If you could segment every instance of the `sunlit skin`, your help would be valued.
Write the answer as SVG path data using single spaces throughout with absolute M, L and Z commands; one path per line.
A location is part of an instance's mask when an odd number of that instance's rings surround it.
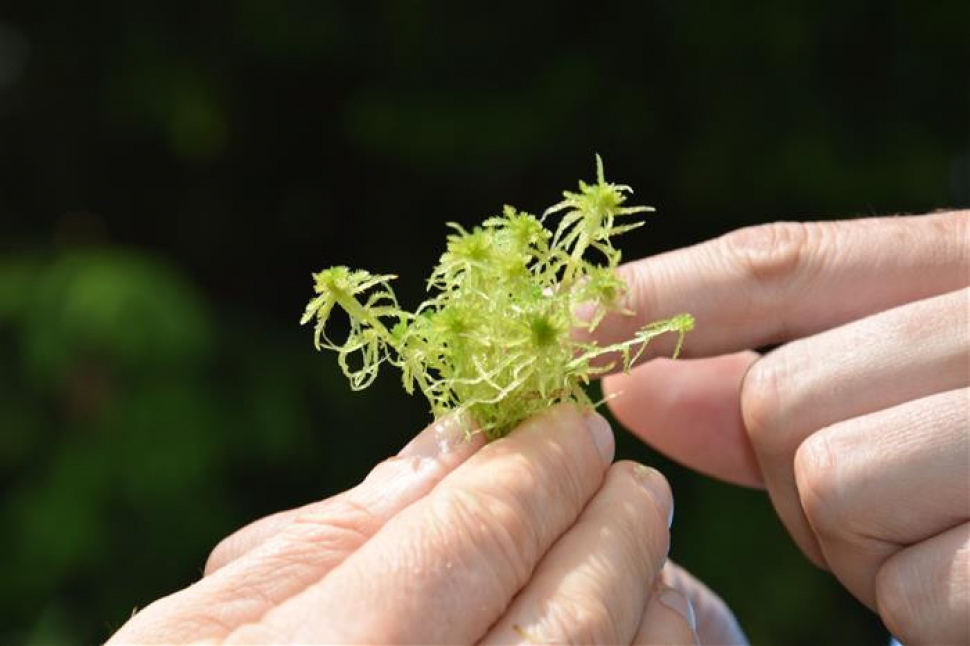
M 783 522 L 810 560 L 831 572 L 905 643 L 967 643 L 970 600 L 970 419 L 970 294 L 970 210 L 929 215 L 808 224 L 782 223 L 740 230 L 710 242 L 628 264 L 620 269 L 629 283 L 629 317 L 608 316 L 600 330 L 605 340 L 622 337 L 641 321 L 688 306 L 698 323 L 684 350 L 689 358 L 674 363 L 661 358 L 604 380 L 614 415 L 638 436 L 685 465 L 741 485 L 766 488 Z M 782 344 L 762 357 L 750 348 Z M 663 352 L 663 342 L 649 351 Z
M 112 642 L 201 641 L 213 642 L 416 643 L 523 642 L 638 643 L 739 643 L 745 641 L 728 609 L 714 594 L 666 560 L 673 507 L 669 485 L 656 470 L 628 462 L 613 463 L 613 435 L 606 420 L 594 413 L 581 384 L 609 367 L 591 360 L 615 352 L 627 368 L 651 338 L 674 331 L 678 345 L 693 321 L 686 315 L 642 325 L 625 339 L 600 345 L 574 337 L 573 327 L 595 328 L 596 321 L 577 311 L 582 303 L 609 311 L 625 288 L 614 272 L 620 258 L 610 238 L 641 224 L 614 225 L 615 218 L 648 210 L 622 206 L 629 188 L 606 183 L 599 159 L 596 183 L 569 194 L 546 214 L 563 213 L 556 231 L 548 231 L 538 219 L 510 208 L 469 233 L 458 226 L 428 284 L 439 293 L 412 314 L 399 309 L 387 276 L 337 266 L 315 274 L 315 293 L 301 322 L 315 321 L 315 345 L 334 351 L 354 390 L 368 386 L 385 360 L 403 369 L 405 388 L 423 391 L 440 420 L 356 487 L 333 498 L 264 519 L 224 540 L 209 559 L 204 580 L 145 608 L 113 637 Z M 341 343 L 327 338 L 326 325 L 336 308 L 351 316 L 350 335 Z
M 139 611 L 108 643 L 204 642 L 209 643 L 631 643 L 644 644 L 741 643 L 744 639 L 722 601 L 666 559 L 673 502 L 667 482 L 657 471 L 629 462 L 613 463 L 613 435 L 605 419 L 565 403 L 529 421 L 508 436 L 485 445 L 481 434 L 468 441 L 456 420 L 444 420 L 425 430 L 397 455 L 378 465 L 360 485 L 329 499 L 265 518 L 224 539 L 211 555 L 202 580 Z
M 665 312 L 691 308 L 699 321 L 682 361 L 654 360 L 604 383 L 616 416 L 640 436 L 685 464 L 742 485 L 765 487 L 800 547 L 875 611 L 905 643 L 963 643 L 968 638 L 968 400 L 970 246 L 967 211 L 929 216 L 804 225 L 786 224 L 743 230 L 714 241 L 626 265 L 630 316 L 607 316 L 598 332 L 605 344 Z M 656 471 L 627 462 L 612 464 L 613 437 L 602 418 L 562 404 L 487 446 L 479 434 L 467 442 L 450 422 L 428 428 L 398 455 L 379 465 L 360 486 L 330 499 L 258 521 L 223 541 L 211 555 L 203 580 L 140 611 L 111 641 L 115 642 L 229 641 L 422 642 L 742 643 L 744 638 L 723 602 L 665 559 L 672 502 L 668 485 Z M 747 348 L 781 343 L 778 349 L 762 357 Z M 660 342 L 652 352 L 671 351 Z

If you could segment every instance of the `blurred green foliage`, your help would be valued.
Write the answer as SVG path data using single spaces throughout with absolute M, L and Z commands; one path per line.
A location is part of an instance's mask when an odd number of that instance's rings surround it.
M 604 6 L 499 1 L 479 5 L 427 0 L 373 3 L 231 0 L 191 4 L 11 0 L 0 9 L 0 527 L 6 584 L 0 590 L 0 642 L 45 644 L 101 641 L 137 607 L 197 579 L 208 551 L 223 536 L 260 515 L 329 495 L 354 483 L 376 461 L 394 452 L 428 417 L 423 401 L 405 397 L 392 375 L 365 393 L 351 394 L 331 361 L 313 354 L 311 341 L 296 325 L 316 267 L 345 263 L 403 276 L 397 291 L 406 306 L 422 298 L 421 278 L 441 252 L 446 220 L 475 224 L 508 202 L 533 210 L 558 199 L 557 189 L 589 174 L 592 153 L 602 152 L 615 179 L 636 186 L 638 200 L 659 207 L 659 214 L 622 243 L 626 258 L 647 255 L 760 221 L 922 210 L 970 204 L 970 46 L 965 36 L 970 4 L 956 0 L 927 3 L 866 0 L 729 3 L 645 2 Z M 885 644 L 878 621 L 796 551 L 762 493 L 734 488 L 685 471 L 621 433 L 617 454 L 663 467 L 678 497 L 672 555 L 723 595 L 757 644 Z
M 1 526 L 15 529 L 0 536 L 0 550 L 15 557 L 0 595 L 6 613 L 4 642 L 14 638 L 36 643 L 102 640 L 134 607 L 196 578 L 209 548 L 230 529 L 281 504 L 291 505 L 347 485 L 360 471 L 335 467 L 345 456 L 328 456 L 331 441 L 349 444 L 353 430 L 317 435 L 312 420 L 325 414 L 325 424 L 354 429 L 350 421 L 362 408 L 353 402 L 327 413 L 325 392 L 344 393 L 338 372 L 315 364 L 307 347 L 261 332 L 255 323 L 236 319 L 221 324 L 181 273 L 152 254 L 104 247 L 49 256 L 13 254 L 0 261 L 0 354 L 5 369 L 0 374 L 0 465 L 4 496 L 0 508 Z M 280 481 L 281 491 L 264 485 Z M 220 335 L 218 327 L 233 327 Z

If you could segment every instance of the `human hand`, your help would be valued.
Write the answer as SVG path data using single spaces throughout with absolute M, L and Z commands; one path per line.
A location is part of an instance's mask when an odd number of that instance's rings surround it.
M 685 356 L 709 357 L 672 362 L 658 358 L 628 373 L 609 376 L 604 385 L 612 412 L 636 434 L 680 462 L 717 477 L 748 486 L 765 486 L 782 520 L 809 559 L 830 570 L 857 597 L 879 613 L 889 629 L 905 642 L 962 643 L 968 640 L 970 525 L 970 448 L 968 440 L 970 345 L 967 287 L 970 281 L 970 211 L 919 216 L 808 224 L 782 223 L 744 229 L 706 243 L 631 263 L 621 269 L 630 286 L 628 307 L 637 315 L 607 317 L 597 334 L 605 342 L 625 337 L 644 322 L 680 311 L 692 311 L 698 324 L 685 345 Z M 779 343 L 785 344 L 762 357 L 748 349 Z M 659 338 L 654 353 L 670 351 Z
M 708 593 L 661 570 L 667 554 L 672 503 L 668 485 L 658 471 L 628 462 L 613 463 L 613 435 L 603 417 L 565 404 L 527 422 L 508 437 L 484 446 L 480 435 L 467 442 L 456 420 L 445 420 L 425 430 L 396 456 L 378 465 L 359 486 L 326 500 L 266 518 L 235 533 L 214 549 L 202 580 L 141 610 L 112 638 L 111 643 L 203 642 L 450 643 L 484 642 L 697 643 L 686 593 L 722 621 L 721 635 L 740 636 L 722 603 Z

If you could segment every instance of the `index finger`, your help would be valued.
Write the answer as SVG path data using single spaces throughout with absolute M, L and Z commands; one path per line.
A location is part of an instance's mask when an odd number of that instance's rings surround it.
M 593 333 L 601 345 L 631 338 L 644 324 L 682 312 L 692 312 L 697 324 L 684 347 L 685 356 L 708 356 L 763 346 L 805 336 L 907 302 L 948 292 L 970 284 L 970 210 L 918 216 L 885 217 L 831 222 L 782 222 L 741 229 L 704 243 L 629 263 L 619 269 L 629 288 L 624 305 L 633 315 L 610 314 Z M 671 353 L 676 340 L 662 337 L 652 341 L 644 358 Z
M 454 415 L 437 421 L 416 436 L 398 455 L 377 465 L 360 485 L 324 500 L 267 518 L 223 540 L 210 557 L 205 578 L 180 591 L 158 600 L 137 613 L 113 636 L 109 643 L 199 642 L 223 640 L 234 628 L 259 619 L 271 608 L 318 581 L 361 546 L 393 516 L 428 494 L 434 486 L 477 451 L 485 439 L 479 432 L 466 440 L 466 421 Z
M 612 434 L 605 420 L 594 413 L 581 414 L 575 406 L 565 404 L 524 423 L 508 437 L 492 442 L 447 476 L 429 494 L 395 516 L 365 544 L 322 580 L 267 613 L 259 622 L 233 633 L 228 642 L 267 642 L 283 634 L 296 641 L 335 643 L 469 643 L 481 637 L 527 580 L 540 557 L 573 522 L 600 485 L 613 453 Z

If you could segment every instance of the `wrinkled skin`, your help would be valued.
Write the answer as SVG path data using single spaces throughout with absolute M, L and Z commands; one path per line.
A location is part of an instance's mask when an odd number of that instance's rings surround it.
M 808 557 L 830 571 L 907 643 L 967 642 L 968 502 L 968 400 L 970 245 L 967 211 L 929 216 L 808 224 L 784 223 L 742 230 L 708 243 L 632 263 L 622 270 L 631 287 L 628 306 L 636 315 L 607 317 L 597 334 L 604 343 L 629 337 L 643 322 L 681 310 L 693 312 L 699 325 L 685 348 L 694 360 L 649 362 L 628 375 L 613 375 L 604 384 L 614 411 L 635 433 L 690 467 L 740 484 L 767 488 L 780 516 Z M 227 538 L 214 550 L 202 581 L 146 607 L 115 635 L 111 642 L 420 642 L 743 643 L 744 638 L 724 604 L 700 583 L 666 560 L 672 502 L 666 481 L 654 470 L 613 460 L 612 435 L 602 419 L 564 406 L 523 424 L 512 435 L 482 448 L 480 439 L 459 443 L 446 423 L 426 430 L 398 455 L 377 466 L 361 485 L 332 498 L 263 519 Z M 782 343 L 764 357 L 749 349 Z
M 262 519 L 226 538 L 211 554 L 201 581 L 143 608 L 108 643 L 204 642 L 209 643 L 498 643 L 521 642 L 628 643 L 743 643 L 744 639 L 723 601 L 666 559 L 673 504 L 667 482 L 657 471 L 629 462 L 613 463 L 613 434 L 604 418 L 565 404 L 523 424 L 509 436 L 484 446 L 480 435 L 466 442 L 460 425 L 453 419 L 429 427 L 397 455 L 378 465 L 361 484 L 332 498 Z
M 631 263 L 620 269 L 630 285 L 628 306 L 635 316 L 606 318 L 600 332 L 604 340 L 622 337 L 641 322 L 672 312 L 692 311 L 698 324 L 684 347 L 690 359 L 673 363 L 660 358 L 604 381 L 612 410 L 637 435 L 687 466 L 742 485 L 766 488 L 783 522 L 809 559 L 832 572 L 852 594 L 875 611 L 902 643 L 967 643 L 970 602 L 970 394 L 970 210 L 919 216 L 816 223 L 781 223 L 738 230 L 716 240 Z M 780 343 L 763 357 L 751 349 Z

